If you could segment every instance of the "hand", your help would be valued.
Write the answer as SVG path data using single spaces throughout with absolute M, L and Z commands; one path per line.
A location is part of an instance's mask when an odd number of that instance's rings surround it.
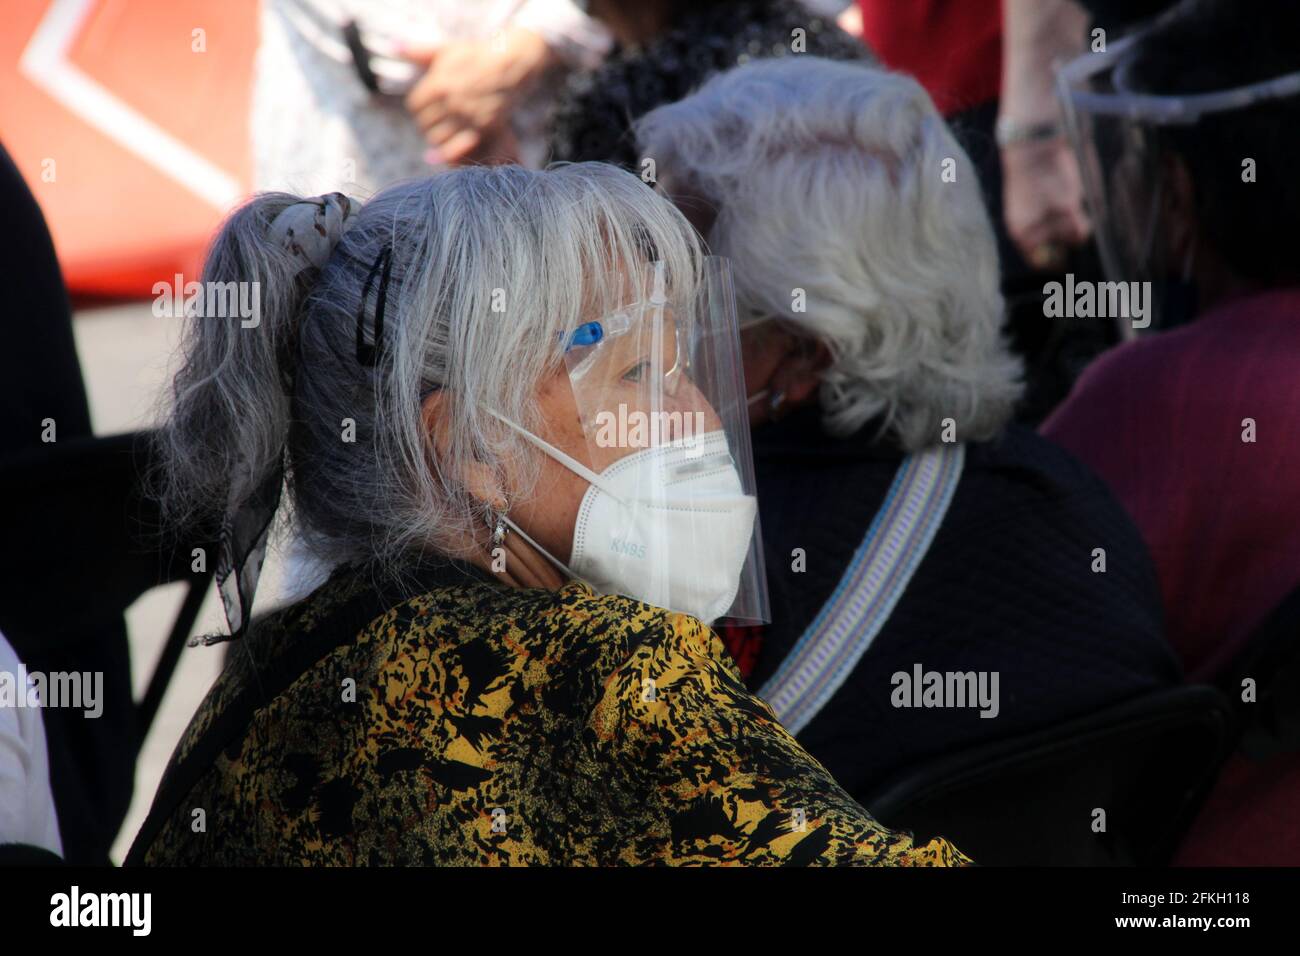
M 1081 246 L 1091 234 L 1091 225 L 1084 209 L 1081 177 L 1075 156 L 1065 138 L 1059 137 L 1049 141 L 1012 143 L 1002 148 L 1001 155 L 1004 180 L 1003 208 L 1006 225 L 1010 236 L 1031 266 L 1038 270 L 1049 271 L 1063 267 L 1068 248 Z
M 522 162 L 520 143 L 511 124 L 507 122 L 495 129 L 486 131 L 477 146 L 458 160 L 458 162 L 486 165 L 517 164 Z
M 405 48 L 402 55 L 426 66 L 426 72 L 406 97 L 405 105 L 431 147 L 430 163 L 458 163 L 472 156 L 484 143 L 499 139 L 515 107 L 556 59 L 552 51 L 541 36 L 521 28 L 511 28 L 488 40 L 461 41 L 430 48 Z

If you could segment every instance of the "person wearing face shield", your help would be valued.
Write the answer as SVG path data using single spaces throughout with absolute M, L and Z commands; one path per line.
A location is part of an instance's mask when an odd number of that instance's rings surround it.
M 127 862 L 150 864 L 745 864 L 944 865 L 970 862 L 942 838 L 922 844 L 879 826 L 787 733 L 764 704 L 748 693 L 709 623 L 767 618 L 734 306 L 726 265 L 705 259 L 684 217 L 630 174 L 604 165 L 574 165 L 542 173 L 511 167 L 465 169 L 392 187 L 361 205 L 341 196 L 260 195 L 234 214 L 214 243 L 205 279 L 260 283 L 257 321 L 194 320 L 161 443 L 158 494 L 178 527 L 221 526 L 217 573 L 233 642 L 227 667 L 184 735 Z M 298 527 L 333 574 L 309 596 L 267 617 L 248 619 L 258 573 L 286 482 Z M 191 829 L 193 806 L 207 809 L 206 832 Z
M 701 228 L 713 252 L 731 260 L 737 297 L 773 620 L 759 631 L 723 630 L 749 681 L 816 758 L 862 803 L 900 775 L 966 746 L 1033 732 L 1179 681 L 1178 667 L 1162 638 L 1155 576 L 1135 527 L 1099 480 L 1069 455 L 1011 419 L 1022 369 L 1005 342 L 996 243 L 973 167 L 918 82 L 871 67 L 798 57 L 741 66 L 712 80 L 689 98 L 650 113 L 637 127 L 641 151 L 656 162 L 660 186 Z M 934 676 L 969 675 L 978 683 L 964 699 L 921 699 Z
M 1180 5 L 1103 56 L 1073 62 L 1062 71 L 1060 87 L 1110 279 L 1148 292 L 1154 308 L 1148 320 L 1123 322 L 1130 341 L 1104 355 L 1085 371 L 1070 397 L 1043 426 L 1043 432 L 1098 470 L 1136 520 L 1157 564 L 1170 640 L 1192 680 L 1211 681 L 1223 676 L 1263 622 L 1300 586 L 1300 497 L 1292 479 L 1300 470 L 1300 405 L 1300 262 L 1294 232 L 1300 217 L 1300 188 L 1293 170 L 1300 148 L 1300 8 L 1285 0 L 1245 4 L 1204 0 Z M 1182 862 L 1208 864 L 1300 863 L 1300 833 L 1291 822 L 1300 792 L 1300 761 L 1284 756 L 1266 760 L 1233 759 L 1180 854 Z

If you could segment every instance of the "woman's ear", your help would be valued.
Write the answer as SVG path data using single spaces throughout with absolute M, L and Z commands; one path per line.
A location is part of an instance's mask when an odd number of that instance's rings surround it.
M 751 395 L 770 389 L 774 386 L 773 378 L 782 365 L 787 361 L 794 345 L 794 339 L 772 320 L 760 320 L 740 332 L 741 358 L 746 390 Z
M 472 459 L 454 462 L 455 471 L 453 478 L 461 483 L 474 499 L 499 511 L 506 511 L 508 504 L 496 472 L 489 464 Z M 433 444 L 435 454 L 441 464 L 452 463 L 450 452 L 450 412 L 447 406 L 447 394 L 439 389 L 427 396 L 422 405 L 422 419 Z
M 791 405 L 802 404 L 814 395 L 821 383 L 823 371 L 831 364 L 831 353 L 824 343 L 810 339 L 800 341 L 799 345 L 790 351 L 772 378 L 772 387 L 780 391 Z

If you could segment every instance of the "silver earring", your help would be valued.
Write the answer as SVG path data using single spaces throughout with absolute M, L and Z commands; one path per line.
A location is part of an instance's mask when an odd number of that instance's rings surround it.
M 508 532 L 507 526 L 505 522 L 505 512 L 498 512 L 494 511 L 489 513 L 495 515 L 495 522 L 489 516 L 489 525 L 492 529 L 492 546 L 494 549 L 501 546 Z

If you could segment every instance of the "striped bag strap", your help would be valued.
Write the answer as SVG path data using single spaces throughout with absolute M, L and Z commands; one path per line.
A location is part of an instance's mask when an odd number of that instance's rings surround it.
M 947 444 L 903 459 L 884 501 L 831 597 L 760 692 L 792 736 L 800 733 L 835 694 L 880 632 L 924 557 L 947 512 L 964 468 L 964 444 Z

